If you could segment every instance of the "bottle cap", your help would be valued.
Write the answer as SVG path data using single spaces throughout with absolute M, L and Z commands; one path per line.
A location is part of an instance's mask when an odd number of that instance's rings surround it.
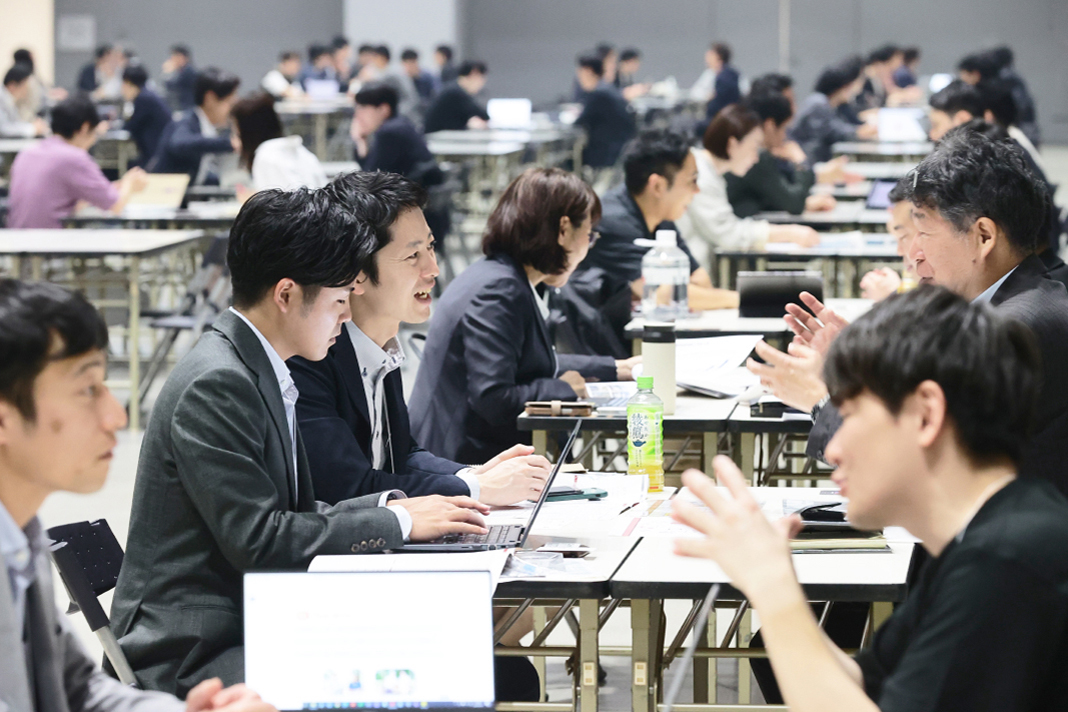
M 677 246 L 677 236 L 676 231 L 667 229 L 657 230 L 655 236 L 657 244 L 663 246 Z
M 652 389 L 653 387 L 653 376 L 639 376 L 636 380 L 638 388 L 643 390 Z
M 666 323 L 646 323 L 643 328 L 642 341 L 648 343 L 675 343 L 676 339 L 675 325 Z

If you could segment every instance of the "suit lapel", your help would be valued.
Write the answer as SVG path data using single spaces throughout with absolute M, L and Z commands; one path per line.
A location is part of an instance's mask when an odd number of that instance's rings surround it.
M 331 350 L 337 360 L 337 364 L 344 384 L 346 393 L 358 417 L 362 418 L 367 432 L 371 432 L 371 425 L 366 393 L 362 373 L 362 369 L 355 352 L 355 347 L 351 340 L 348 327 L 345 325 Z M 370 442 L 360 444 L 369 447 Z
M 1047 278 L 1048 270 L 1041 260 L 1037 255 L 1030 255 L 1021 262 L 1005 280 L 990 299 L 990 304 L 996 307 L 1012 297 L 1033 287 L 1036 280 Z
M 268 357 L 255 333 L 237 316 L 229 311 L 223 311 L 214 324 L 214 328 L 224 335 L 234 346 L 240 358 L 256 375 L 258 388 L 266 403 L 268 412 L 283 446 L 286 475 L 285 489 L 289 497 L 291 510 L 298 506 L 293 490 L 298 474 L 293 469 L 293 444 L 290 439 L 288 422 L 285 413 L 285 408 L 278 382 Z
M 513 263 L 518 275 L 521 284 L 520 289 L 524 293 L 535 322 L 535 329 L 547 353 L 553 364 L 554 376 L 556 375 L 557 365 L 555 350 L 546 321 L 541 315 L 533 288 L 522 267 Z
M 405 470 L 410 444 L 410 427 L 407 416 L 403 393 L 403 384 L 400 370 L 397 369 L 386 376 L 384 380 L 386 416 L 389 422 L 390 445 L 392 453 L 393 471 Z

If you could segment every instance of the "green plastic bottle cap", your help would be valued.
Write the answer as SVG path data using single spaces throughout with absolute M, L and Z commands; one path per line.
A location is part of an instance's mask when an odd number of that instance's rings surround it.
M 636 378 L 638 389 L 653 389 L 653 376 L 640 376 Z

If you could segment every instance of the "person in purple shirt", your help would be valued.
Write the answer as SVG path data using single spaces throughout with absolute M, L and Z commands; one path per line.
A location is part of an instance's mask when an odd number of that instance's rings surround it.
M 113 212 L 121 211 L 132 194 L 144 189 L 147 181 L 145 172 L 138 168 L 131 169 L 118 182 L 110 183 L 88 152 L 97 139 L 96 128 L 100 118 L 94 105 L 87 97 L 72 97 L 56 105 L 52 112 L 51 126 L 54 135 L 20 152 L 11 166 L 7 228 L 60 228 L 62 220 L 73 212 L 80 200 Z

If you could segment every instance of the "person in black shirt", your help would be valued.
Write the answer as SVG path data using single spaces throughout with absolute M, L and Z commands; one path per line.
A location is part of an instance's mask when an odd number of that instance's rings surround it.
M 706 538 L 677 540 L 676 553 L 716 560 L 761 617 L 763 638 L 786 702 L 791 710 L 833 712 L 839 710 L 1013 712 L 1066 709 L 1068 701 L 1068 554 L 1068 502 L 1050 483 L 1016 476 L 1032 424 L 1042 376 L 1039 347 L 1029 328 L 982 302 L 972 303 L 943 287 L 924 285 L 912 292 L 891 296 L 842 332 L 828 353 L 823 375 L 844 422 L 826 450 L 843 497 L 848 498 L 847 521 L 863 531 L 901 525 L 920 539 L 931 558 L 905 601 L 875 634 L 873 645 L 850 659 L 822 634 L 793 571 L 788 539 L 801 529 L 796 514 L 773 525 L 766 519 L 737 468 L 727 457 L 716 458 L 716 473 L 734 497 L 725 498 L 707 477 L 690 470 L 682 479 L 712 512 L 677 503 L 672 516 L 704 533 Z
M 740 83 L 740 74 L 730 63 L 732 53 L 730 47 L 723 43 L 714 43 L 710 49 L 709 60 L 709 67 L 715 75 L 714 94 L 706 107 L 706 119 L 709 123 L 723 108 L 737 102 L 741 99 Z
M 472 98 L 482 90 L 486 82 L 487 69 L 485 63 L 468 61 L 461 65 L 455 83 L 446 86 L 428 107 L 424 121 L 424 131 L 428 133 L 444 130 L 461 130 L 469 128 L 485 128 L 489 119 L 488 113 Z
M 584 109 L 574 124 L 586 129 L 588 136 L 587 143 L 583 151 L 583 164 L 596 168 L 611 167 L 616 163 L 626 142 L 634 136 L 636 130 L 634 117 L 630 112 L 626 101 L 618 89 L 604 80 L 604 62 L 595 54 L 580 56 L 576 73 L 579 86 L 584 90 Z
M 171 55 L 163 65 L 163 71 L 166 89 L 171 107 L 176 111 L 185 111 L 193 109 L 197 105 L 195 96 L 198 73 L 191 59 L 191 49 L 187 46 L 180 43 L 171 47 Z
M 142 65 L 131 65 L 124 70 L 122 90 L 124 99 L 133 104 L 133 113 L 123 123 L 123 128 L 129 132 L 138 149 L 138 158 L 130 165 L 144 166 L 155 154 L 163 133 L 172 120 L 171 112 L 163 98 L 145 86 L 148 78 L 147 72 Z

